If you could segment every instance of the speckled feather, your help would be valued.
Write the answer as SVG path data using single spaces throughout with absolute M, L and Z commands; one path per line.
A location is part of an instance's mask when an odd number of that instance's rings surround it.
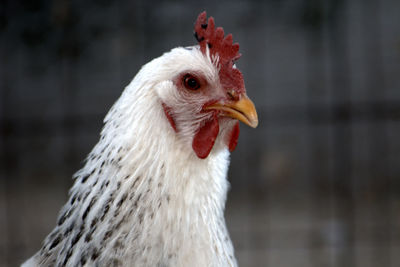
M 235 266 L 236 262 L 233 253 L 233 248 L 225 224 L 223 213 L 228 185 L 226 175 L 229 162 L 229 152 L 223 140 L 224 130 L 223 128 L 210 155 L 205 159 L 199 159 L 190 148 L 190 140 L 200 120 L 192 122 L 182 121 L 178 125 L 189 124 L 177 134 L 166 119 L 160 100 L 167 97 L 173 86 L 167 77 L 177 71 L 169 66 L 179 69 L 183 65 L 192 69 L 201 69 L 209 79 L 217 79 L 217 70 L 209 57 L 204 57 L 197 46 L 190 49 L 177 48 L 144 66 L 111 109 L 106 117 L 100 140 L 89 155 L 85 165 L 75 176 L 75 182 L 70 192 L 70 198 L 61 211 L 55 229 L 48 235 L 41 250 L 23 266 L 91 266 L 97 264 L 101 266 Z M 225 128 L 232 123 L 227 122 Z

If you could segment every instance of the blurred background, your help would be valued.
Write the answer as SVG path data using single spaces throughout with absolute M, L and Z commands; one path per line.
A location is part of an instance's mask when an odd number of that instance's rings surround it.
M 239 42 L 243 56 L 237 63 L 244 75 L 248 92 L 258 110 L 260 125 L 254 130 L 243 126 L 238 146 L 232 157 L 229 177 L 232 187 L 228 198 L 226 216 L 240 266 L 311 267 L 400 266 L 400 0 L 340 0 L 166 1 L 54 0 L 20 1 L 2 0 L 0 6 L 0 266 L 16 266 L 39 249 L 44 238 L 54 226 L 59 209 L 66 200 L 72 174 L 83 166 L 82 161 L 97 142 L 105 114 L 143 64 L 175 47 L 195 44 L 193 25 L 198 14 L 205 10 Z

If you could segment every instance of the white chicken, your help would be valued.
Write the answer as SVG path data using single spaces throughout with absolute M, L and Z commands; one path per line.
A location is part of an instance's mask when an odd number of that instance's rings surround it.
M 197 46 L 176 48 L 145 65 L 127 87 L 106 116 L 100 140 L 88 156 L 84 167 L 75 174 L 75 182 L 70 191 L 69 199 L 60 212 L 56 227 L 46 238 L 42 248 L 22 266 L 237 266 L 233 248 L 225 223 L 224 210 L 228 187 L 227 174 L 230 153 L 236 146 L 239 133 L 239 120 L 254 128 L 258 123 L 257 113 L 253 104 L 246 94 L 242 75 L 233 62 L 240 57 L 238 44 L 232 44 L 232 35 L 225 36 L 222 28 L 215 28 L 213 18 L 207 19 L 204 11 L 199 16 L 195 25 L 195 36 L 199 42 Z

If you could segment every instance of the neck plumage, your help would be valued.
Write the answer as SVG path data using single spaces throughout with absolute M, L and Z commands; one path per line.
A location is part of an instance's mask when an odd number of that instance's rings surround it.
M 107 115 L 100 140 L 88 157 L 85 166 L 75 176 L 76 181 L 70 192 L 70 198 L 61 213 L 56 229 L 50 234 L 42 251 L 49 251 L 51 247 L 61 253 L 60 264 L 96 263 L 110 264 L 117 259 L 135 266 L 195 266 L 208 266 L 212 265 L 231 266 L 236 265 L 233 255 L 233 250 L 225 224 L 223 213 L 228 185 L 226 174 L 229 162 L 229 151 L 218 147 L 205 159 L 200 159 L 181 142 L 168 122 L 156 97 L 145 94 L 136 102 L 128 98 L 135 85 L 133 81 Z

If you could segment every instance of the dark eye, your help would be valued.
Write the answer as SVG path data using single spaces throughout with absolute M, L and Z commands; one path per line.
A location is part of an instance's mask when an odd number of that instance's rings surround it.
M 183 83 L 186 89 L 195 90 L 199 89 L 200 88 L 200 84 L 197 79 L 193 76 L 189 74 L 188 74 L 183 77 Z

